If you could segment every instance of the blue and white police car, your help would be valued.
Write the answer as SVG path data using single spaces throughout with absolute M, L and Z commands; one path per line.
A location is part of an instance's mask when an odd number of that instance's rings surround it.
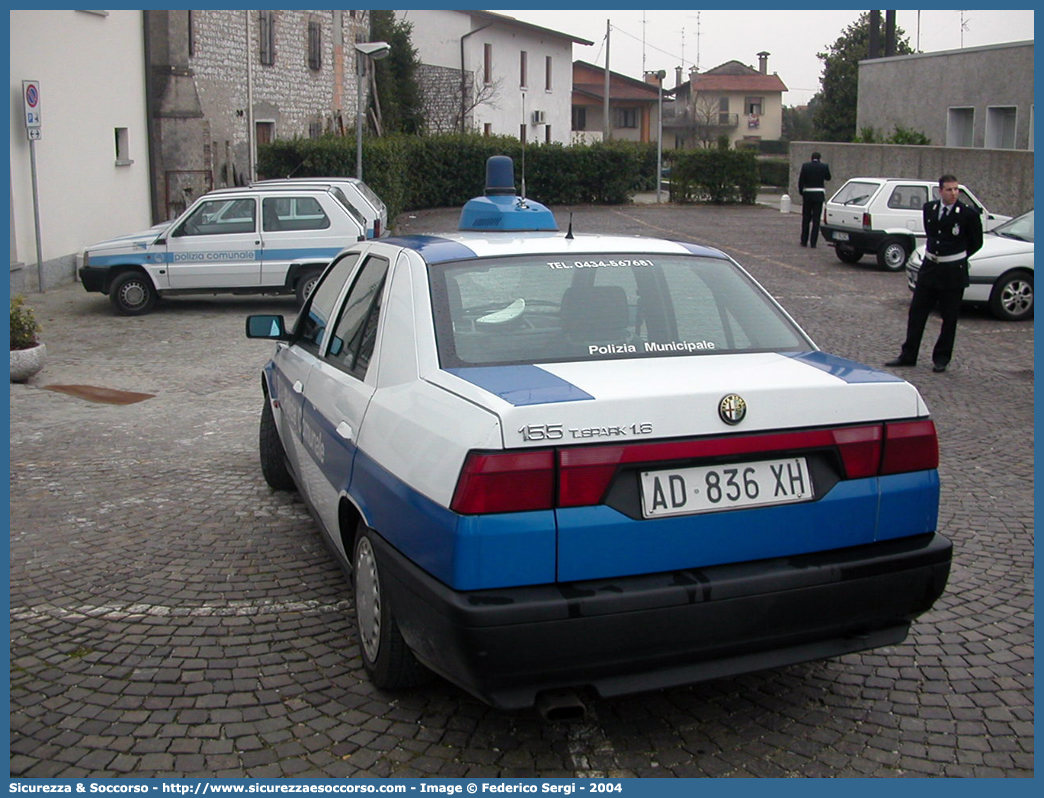
M 822 352 L 741 266 L 720 251 L 683 242 L 562 233 L 548 208 L 515 196 L 510 162 L 497 157 L 487 167 L 487 194 L 464 206 L 459 233 L 385 238 L 351 245 L 332 262 L 290 330 L 279 315 L 248 317 L 247 335 L 279 342 L 261 377 L 260 465 L 269 486 L 299 490 L 340 561 L 352 574 L 362 664 L 379 688 L 407 687 L 431 670 L 495 706 L 514 709 L 542 703 L 563 718 L 584 699 L 666 687 L 898 643 L 945 589 L 952 546 L 938 531 L 938 438 L 927 407 L 912 385 L 890 374 Z
M 141 315 L 150 311 L 158 298 L 183 294 L 294 294 L 303 303 L 323 270 L 347 244 L 366 238 L 366 223 L 338 187 L 326 185 L 298 185 L 281 188 L 225 188 L 202 195 L 174 221 L 87 247 L 78 273 L 86 291 L 108 294 L 117 312 L 126 315 Z

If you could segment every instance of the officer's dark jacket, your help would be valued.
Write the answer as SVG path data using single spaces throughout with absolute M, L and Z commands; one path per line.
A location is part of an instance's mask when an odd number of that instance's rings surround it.
M 926 256 L 922 264 L 918 281 L 930 282 L 939 288 L 969 286 L 968 258 L 980 249 L 983 243 L 982 221 L 978 212 L 958 200 L 943 220 L 939 219 L 941 199 L 924 204 L 922 212 L 924 228 L 927 235 Z
M 828 165 L 820 161 L 810 161 L 803 164 L 799 173 L 798 184 L 799 194 L 804 196 L 807 189 L 824 189 L 826 181 L 831 180 L 831 173 Z M 825 197 L 825 191 L 813 191 L 812 195 Z

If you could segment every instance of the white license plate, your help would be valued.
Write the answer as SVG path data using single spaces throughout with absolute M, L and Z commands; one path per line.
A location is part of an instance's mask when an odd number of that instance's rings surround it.
M 849 234 L 842 232 L 833 232 L 832 235 L 834 241 L 849 241 Z
M 711 466 L 660 470 L 640 473 L 644 518 L 692 514 L 800 502 L 814 498 L 813 487 L 805 457 Z

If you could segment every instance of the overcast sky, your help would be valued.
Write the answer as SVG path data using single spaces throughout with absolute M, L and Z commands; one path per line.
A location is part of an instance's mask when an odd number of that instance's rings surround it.
M 733 59 L 757 68 L 759 51 L 769 51 L 768 71 L 777 73 L 790 90 L 783 95 L 784 105 L 804 105 L 819 89 L 823 63 L 815 54 L 826 50 L 862 12 L 850 10 L 728 10 L 510 10 L 490 9 L 521 20 L 595 42 L 592 46 L 573 45 L 573 59 L 605 65 L 606 22 L 611 23 L 610 70 L 639 79 L 644 71 L 667 70 L 666 88 L 675 86 L 675 66 L 698 66 L 703 72 Z M 1030 10 L 897 10 L 896 19 L 914 49 L 929 52 L 1034 39 L 1034 11 Z

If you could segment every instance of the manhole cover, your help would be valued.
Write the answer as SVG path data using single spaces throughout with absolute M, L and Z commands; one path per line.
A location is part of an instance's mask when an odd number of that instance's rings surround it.
M 87 385 L 48 385 L 42 387 L 47 390 L 63 393 L 94 402 L 121 405 L 127 405 L 155 397 L 153 394 L 125 391 Z

